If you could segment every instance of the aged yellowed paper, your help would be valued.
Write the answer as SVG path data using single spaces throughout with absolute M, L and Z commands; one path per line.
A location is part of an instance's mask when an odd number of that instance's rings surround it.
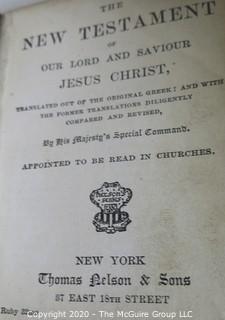
M 224 30 L 225 4 L 223 0 L 194 1 L 182 0 L 64 1 L 56 0 L 6 14 L 7 28 L 3 45 L 7 46 L 7 64 L 4 72 L 3 93 L 1 100 L 0 201 L 0 319 L 56 319 L 87 318 L 91 320 L 125 318 L 217 320 L 225 319 L 224 244 L 224 183 L 225 179 L 224 160 L 225 121 L 224 112 Z

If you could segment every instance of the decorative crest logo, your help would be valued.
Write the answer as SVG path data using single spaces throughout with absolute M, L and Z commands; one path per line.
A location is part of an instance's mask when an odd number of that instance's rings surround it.
M 131 221 L 127 212 L 121 211 L 121 208 L 129 202 L 132 197 L 132 191 L 128 188 L 121 187 L 120 182 L 107 183 L 109 182 L 104 182 L 100 189 L 94 190 L 90 195 L 90 201 L 102 210 L 94 216 L 93 224 L 95 225 L 97 233 L 98 232 L 114 233 L 117 231 L 121 232 L 126 230 L 127 226 Z

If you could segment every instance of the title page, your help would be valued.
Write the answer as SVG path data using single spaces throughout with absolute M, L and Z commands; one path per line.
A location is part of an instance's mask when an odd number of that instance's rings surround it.
M 93 1 L 60 1 L 56 0 L 6 14 L 7 29 L 6 34 L 8 53 L 1 112 L 0 243 L 0 319 L 58 319 L 85 318 L 93 320 L 126 318 L 220 320 L 225 319 L 224 300 L 224 177 L 224 1 L 153 0 Z

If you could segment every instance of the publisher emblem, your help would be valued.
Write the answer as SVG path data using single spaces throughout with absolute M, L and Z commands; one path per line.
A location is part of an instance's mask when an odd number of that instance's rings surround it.
M 127 212 L 121 211 L 121 208 L 129 202 L 132 197 L 132 192 L 129 188 L 125 188 L 121 186 L 119 182 L 107 183 L 109 182 L 104 182 L 102 186 L 98 189 L 93 191 L 90 195 L 90 199 L 92 203 L 96 205 L 101 211 L 94 216 L 93 223 L 95 226 L 97 232 L 115 233 L 117 231 L 121 232 L 126 230 L 127 226 L 131 221 Z

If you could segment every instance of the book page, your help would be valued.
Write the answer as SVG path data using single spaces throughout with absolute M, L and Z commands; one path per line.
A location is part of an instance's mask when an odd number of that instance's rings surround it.
M 224 52 L 224 1 L 146 0 L 105 1 L 101 0 L 70 1 L 56 0 L 6 14 L 8 46 L 9 50 L 1 117 L 0 236 L 0 319 L 57 319 L 86 318 L 91 320 L 132 318 L 163 319 L 182 319 L 189 318 L 200 320 L 225 319 L 224 297 L 225 293 L 224 264 L 224 183 L 225 179 L 224 164 Z

